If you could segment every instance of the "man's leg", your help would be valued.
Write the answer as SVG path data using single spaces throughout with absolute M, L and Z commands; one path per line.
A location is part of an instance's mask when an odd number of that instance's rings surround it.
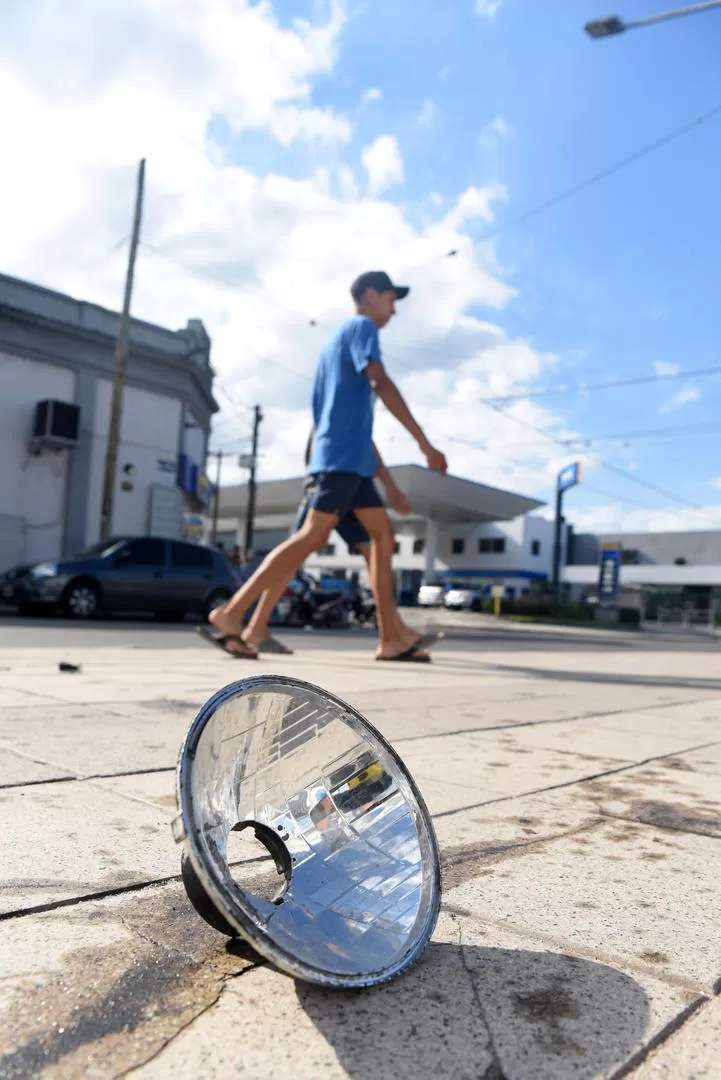
M 392 597 L 392 613 L 390 609 L 385 621 L 389 627 L 390 636 L 394 639 L 400 639 L 409 634 L 413 633 L 403 622 L 393 596 Z M 370 539 L 368 541 L 357 545 L 358 551 L 364 559 L 368 569 L 370 578 L 370 562 L 371 544 Z
M 296 572 L 292 570 L 284 580 L 279 580 L 275 587 L 266 589 L 261 595 L 243 636 L 244 641 L 256 648 L 269 638 L 269 622 L 275 607 Z M 291 535 L 297 534 L 302 528 L 306 520 L 310 508 L 307 493 L 300 504 L 293 529 Z
M 254 573 L 237 591 L 231 599 L 210 614 L 209 620 L 215 628 L 223 634 L 240 635 L 244 615 L 252 603 L 267 589 L 276 589 L 282 584 L 281 592 L 285 584 L 311 553 L 325 544 L 337 521 L 337 515 L 311 509 L 301 529 L 273 550 Z M 237 648 L 240 654 L 248 651 Z M 234 643 L 230 642 L 229 647 L 234 649 Z
M 247 626 L 242 639 L 249 644 L 257 647 L 269 637 L 269 621 L 276 605 L 282 596 L 296 572 L 294 569 L 285 578 L 278 581 L 276 586 L 267 588 L 262 594 Z
M 380 639 L 377 657 L 389 658 L 409 650 L 421 635 L 412 631 L 402 623 L 394 598 L 391 562 L 394 540 L 391 524 L 385 509 L 381 507 L 363 508 L 355 507 L 354 513 L 370 535 L 370 580 L 376 602 Z

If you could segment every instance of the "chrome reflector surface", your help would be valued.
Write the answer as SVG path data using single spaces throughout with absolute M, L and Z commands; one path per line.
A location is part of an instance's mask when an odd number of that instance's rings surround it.
M 439 857 L 435 834 L 424 802 L 398 755 L 355 709 L 322 689 L 291 678 L 258 675 L 227 686 L 206 703 L 191 726 L 180 754 L 177 776 L 177 797 L 181 817 L 176 824 L 176 839 L 184 841 L 184 857 L 211 910 L 207 913 L 187 889 L 197 909 L 216 927 L 245 937 L 256 950 L 289 974 L 325 985 L 366 987 L 394 976 L 415 960 L 430 939 L 439 911 L 441 887 Z M 258 839 L 253 859 L 234 845 L 237 837 Z M 274 861 L 256 859 L 269 851 Z

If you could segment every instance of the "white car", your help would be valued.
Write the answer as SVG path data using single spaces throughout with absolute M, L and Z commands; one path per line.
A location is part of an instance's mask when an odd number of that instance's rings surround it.
M 438 607 L 443 606 L 444 598 L 449 586 L 442 582 L 436 581 L 430 583 L 421 585 L 417 598 L 418 605 L 422 607 Z
M 449 609 L 456 610 L 471 610 L 476 602 L 480 603 L 483 598 L 483 594 L 482 590 L 464 587 L 455 587 L 448 590 L 444 597 L 444 606 Z

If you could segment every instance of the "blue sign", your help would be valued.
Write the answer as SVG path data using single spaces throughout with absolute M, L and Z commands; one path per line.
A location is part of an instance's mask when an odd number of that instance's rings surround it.
M 197 464 L 186 454 L 180 453 L 178 461 L 177 483 L 181 490 L 191 495 L 195 495 L 197 480 Z
M 561 471 L 558 476 L 558 490 L 563 491 L 580 483 L 582 479 L 582 462 L 574 462 Z
M 618 544 L 606 544 L 601 546 L 598 590 L 599 602 L 604 603 L 610 603 L 617 599 L 620 589 L 620 574 L 622 555 L 622 546 Z

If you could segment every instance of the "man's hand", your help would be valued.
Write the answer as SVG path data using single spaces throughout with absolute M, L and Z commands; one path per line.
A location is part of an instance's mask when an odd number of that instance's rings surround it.
M 438 471 L 446 475 L 448 468 L 446 458 L 442 453 L 429 444 L 423 448 L 423 453 L 426 458 L 428 466 L 431 470 Z
M 389 491 L 387 488 L 388 498 L 392 509 L 402 516 L 408 515 L 411 511 L 411 506 L 407 498 L 394 484 Z

